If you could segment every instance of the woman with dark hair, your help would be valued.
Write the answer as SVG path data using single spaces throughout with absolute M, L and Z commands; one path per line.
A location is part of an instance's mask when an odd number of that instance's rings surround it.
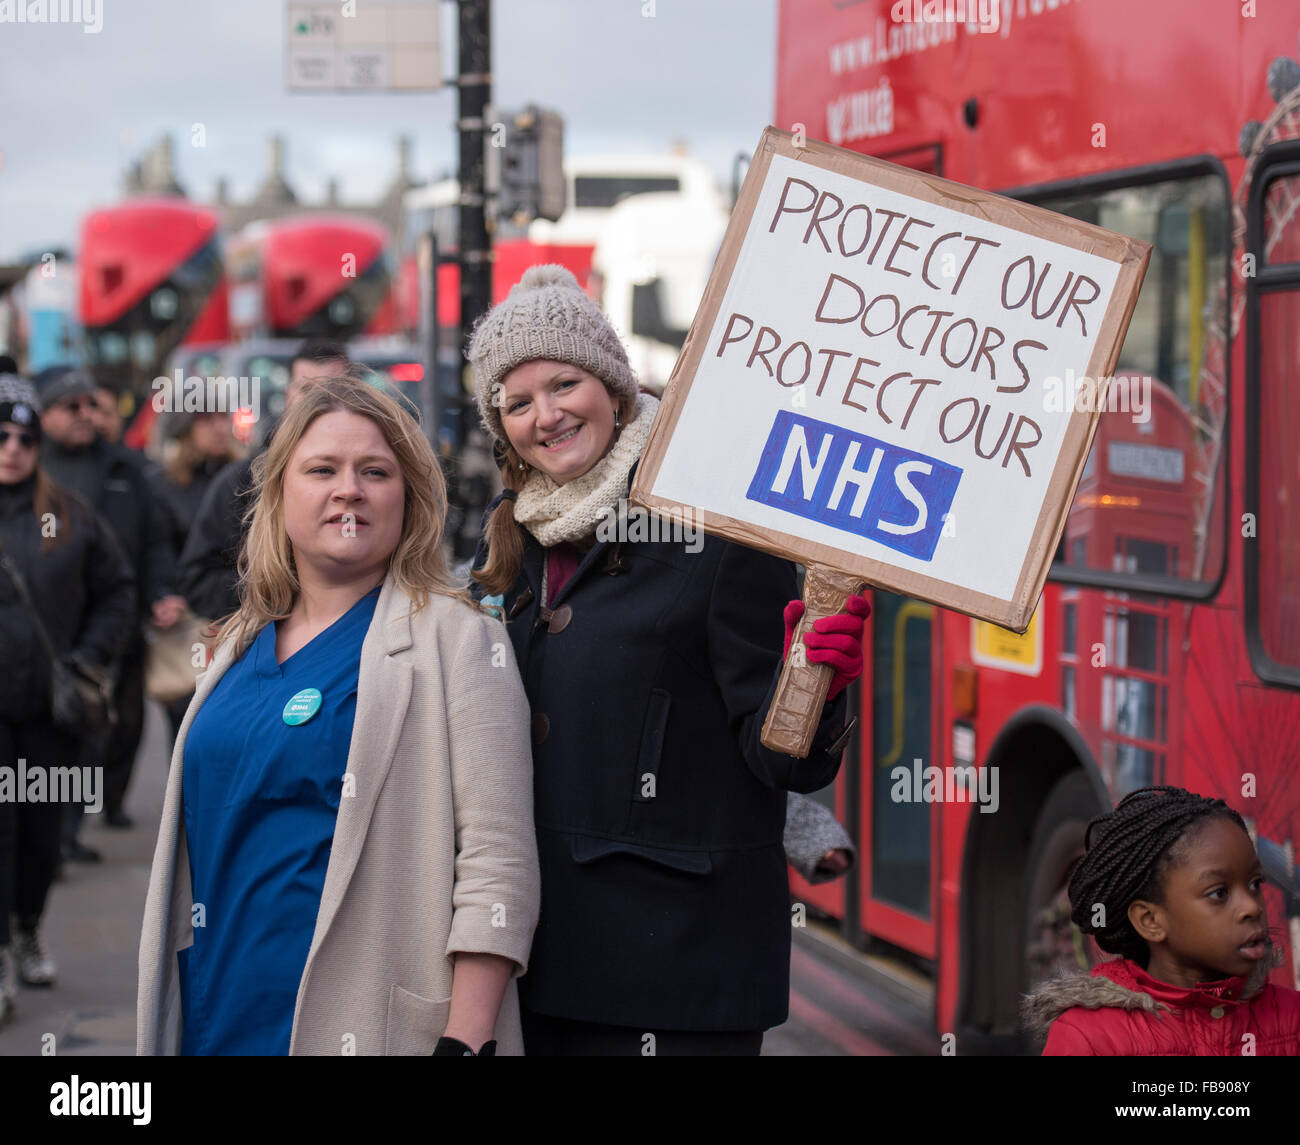
M 532 712 L 536 823 L 542 878 L 542 914 L 521 996 L 528 1054 L 758 1054 L 764 1030 L 785 1020 L 789 997 L 790 902 L 782 838 L 788 791 L 814 791 L 834 779 L 845 740 L 843 688 L 862 672 L 863 598 L 851 597 L 845 613 L 821 619 L 804 641 L 809 662 L 831 664 L 836 673 L 813 747 L 805 760 L 778 754 L 759 742 L 784 655 L 803 610 L 792 563 L 704 535 L 645 540 L 625 529 L 629 487 L 659 403 L 639 390 L 618 335 L 567 269 L 535 266 L 476 329 L 470 350 L 480 414 L 497 444 L 505 493 L 493 504 L 473 573 L 482 604 L 505 615 Z
M 14 781 L 28 783 L 40 772 L 43 799 L 17 798 L 16 791 L 0 792 L 0 1024 L 13 1013 L 15 976 L 28 986 L 52 986 L 57 969 L 44 950 L 38 928 L 59 862 L 63 808 L 49 779 L 51 768 L 76 768 L 80 747 L 77 733 L 54 723 L 48 641 L 57 657 L 95 672 L 106 667 L 127 637 L 133 623 L 135 600 L 131 570 L 107 527 L 81 498 L 58 488 L 39 467 L 41 440 L 39 406 L 32 385 L 15 375 L 0 375 L 0 645 L 5 651 L 5 670 L 0 675 L 0 766 L 10 769 Z
M 255 508 L 240 562 L 241 606 L 229 620 L 176 739 L 147 900 L 140 953 L 138 1047 L 140 1054 L 473 1054 L 518 1053 L 522 1047 L 513 978 L 525 969 L 538 908 L 526 702 L 503 629 L 452 585 L 442 547 L 446 488 L 432 447 L 413 418 L 391 397 L 351 375 L 316 382 L 287 410 L 266 452 L 254 463 Z

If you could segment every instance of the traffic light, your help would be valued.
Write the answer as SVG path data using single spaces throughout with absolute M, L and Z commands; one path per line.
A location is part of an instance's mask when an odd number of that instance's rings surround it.
M 567 206 L 567 186 L 563 169 L 563 120 L 559 113 L 530 105 L 519 112 L 495 117 L 487 133 L 486 148 L 486 190 L 495 200 L 495 216 L 521 225 L 537 218 L 557 221 Z

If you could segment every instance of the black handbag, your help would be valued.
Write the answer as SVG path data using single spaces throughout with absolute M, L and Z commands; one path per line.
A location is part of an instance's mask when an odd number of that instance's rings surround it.
M 83 736 L 101 732 L 116 724 L 117 714 L 113 703 L 111 680 L 107 675 L 77 661 L 71 657 L 60 657 L 33 601 L 23 576 L 7 555 L 0 551 L 0 567 L 6 572 L 31 616 L 35 631 L 51 665 L 51 695 L 53 722 L 62 729 Z

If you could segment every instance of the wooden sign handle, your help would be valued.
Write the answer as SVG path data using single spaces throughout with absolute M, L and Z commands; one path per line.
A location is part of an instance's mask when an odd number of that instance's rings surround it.
M 761 743 L 771 750 L 797 758 L 806 758 L 814 739 L 834 670 L 828 665 L 807 662 L 803 654 L 803 637 L 816 620 L 842 611 L 848 597 L 865 587 L 860 578 L 852 574 L 813 564 L 807 568 L 803 593 L 805 612 L 796 627 L 769 712 L 761 733 Z

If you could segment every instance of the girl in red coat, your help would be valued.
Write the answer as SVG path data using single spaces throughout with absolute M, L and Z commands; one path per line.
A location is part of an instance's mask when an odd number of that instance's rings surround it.
M 1300 993 L 1266 981 L 1282 952 L 1270 936 L 1262 891 L 1263 871 L 1242 818 L 1225 803 L 1172 787 L 1148 787 L 1130 793 L 1108 814 L 1091 821 L 1085 835 L 1086 852 L 1068 883 L 1073 921 L 1105 951 L 1122 957 L 1096 965 L 1089 978 L 1079 975 L 1047 983 L 1026 1000 L 1026 1025 L 1040 1029 L 1051 1025 L 1043 1055 L 1199 1056 L 1300 1055 Z

